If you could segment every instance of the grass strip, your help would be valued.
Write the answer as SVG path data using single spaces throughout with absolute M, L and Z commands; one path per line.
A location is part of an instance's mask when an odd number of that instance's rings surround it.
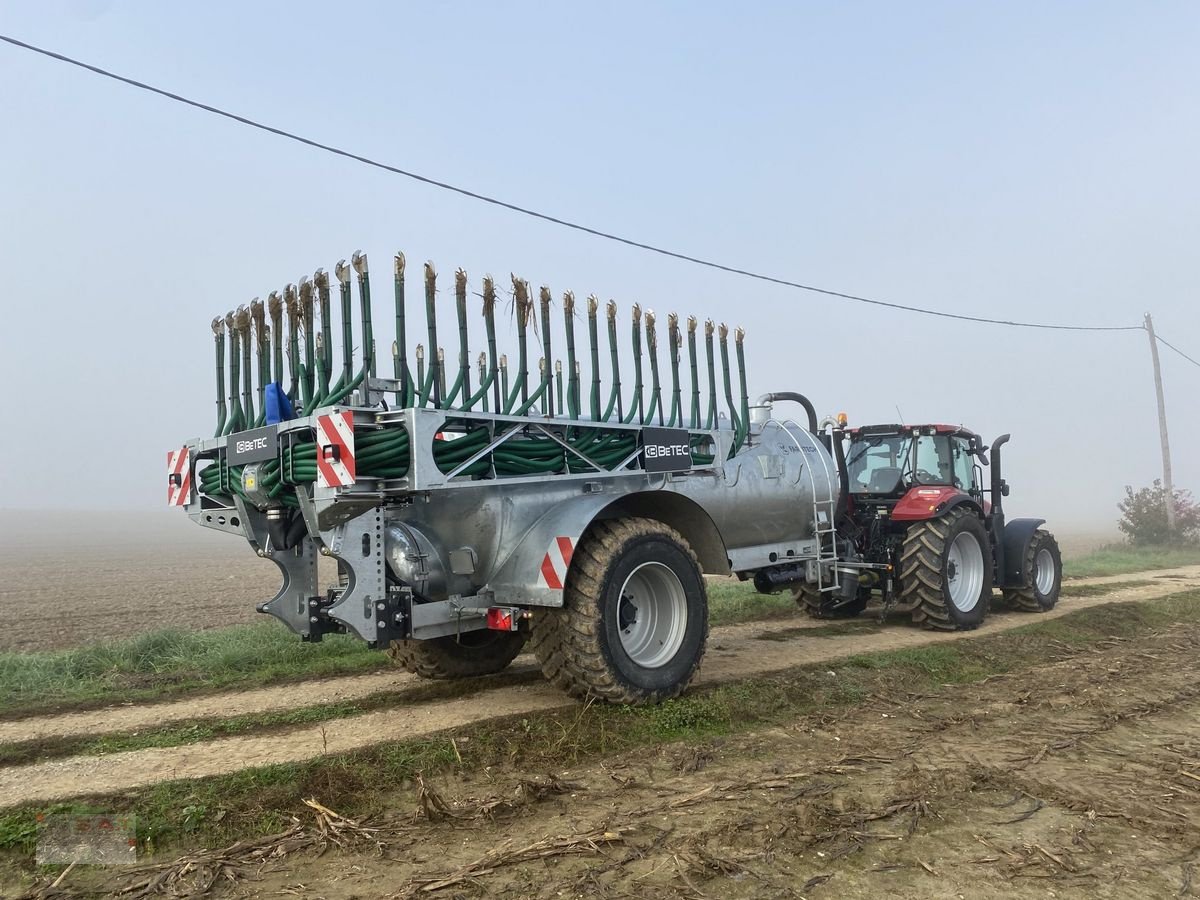
M 1113 543 L 1081 556 L 1064 561 L 1064 574 L 1068 577 L 1094 577 L 1118 575 L 1136 572 L 1180 567 L 1200 564 L 1200 545 L 1164 546 L 1139 546 L 1123 543 Z
M 382 654 L 347 636 L 332 636 L 317 644 L 304 644 L 276 622 L 267 622 L 200 632 L 154 631 L 126 641 L 100 643 L 70 650 L 28 653 L 0 653 L 0 713 L 9 717 L 99 707 L 113 702 L 149 701 L 211 693 L 244 685 L 258 687 L 284 682 L 388 670 L 390 663 Z M 789 591 L 768 595 L 758 594 L 750 583 L 728 579 L 709 580 L 710 624 L 714 627 L 748 622 L 803 619 Z M 1102 585 L 1064 585 L 1063 596 L 1091 597 L 1155 583 L 1147 580 L 1131 580 Z M 28 758 L 29 748 L 23 745 L 0 745 L 0 765 Z M 72 752 L 89 752 L 72 739 L 63 739 Z M 186 742 L 175 738 L 164 744 L 143 744 L 139 746 L 165 746 Z M 163 730 L 183 737 L 182 725 Z M 196 741 L 215 736 L 198 729 Z M 122 745 L 102 752 L 139 748 Z M 44 744 L 44 752 L 53 753 L 55 744 Z M 806 634 L 812 637 L 823 636 L 819 628 Z M 840 627 L 832 626 L 829 634 L 844 633 Z
M 351 753 L 330 755 L 302 762 L 255 768 L 202 780 L 166 782 L 113 796 L 89 798 L 42 809 L 29 806 L 0 813 L 0 858 L 11 864 L 28 866 L 37 835 L 35 817 L 38 812 L 131 813 L 137 816 L 139 841 L 148 852 L 188 845 L 212 845 L 279 830 L 303 811 L 302 798 L 312 797 L 352 817 L 390 815 L 413 808 L 412 779 L 418 774 L 451 773 L 476 774 L 490 766 L 518 766 L 531 773 L 556 771 L 597 757 L 676 740 L 696 741 L 795 721 L 800 716 L 848 706 L 883 691 L 926 693 L 1040 665 L 1067 645 L 1081 647 L 1114 637 L 1131 639 L 1177 623 L 1200 624 L 1200 591 L 1193 590 L 1149 601 L 1106 604 L 999 633 L 946 644 L 853 656 L 780 674 L 710 687 L 655 707 L 578 706 L 545 714 L 492 720 L 430 737 L 382 744 Z

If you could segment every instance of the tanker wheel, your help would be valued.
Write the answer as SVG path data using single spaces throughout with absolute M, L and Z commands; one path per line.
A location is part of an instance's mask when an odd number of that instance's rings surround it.
M 1021 570 L 1022 581 L 1029 586 L 1021 589 L 1007 589 L 1002 592 L 1006 603 L 1016 609 L 1032 612 L 1043 612 L 1052 609 L 1058 601 L 1061 589 L 1062 569 L 1061 554 L 1055 538 L 1050 532 L 1039 529 L 1032 536 L 1024 557 Z
M 684 691 L 698 670 L 707 638 L 707 592 L 697 559 L 681 534 L 655 520 L 631 517 L 594 523 L 575 548 L 565 586 L 563 608 L 545 610 L 535 619 L 532 646 L 548 681 L 576 698 L 596 698 L 615 703 L 651 704 L 675 697 Z
M 459 679 L 494 674 L 503 670 L 522 652 L 528 636 L 525 632 L 494 631 L 486 629 L 424 640 L 398 640 L 392 642 L 387 652 L 392 661 L 406 670 L 426 679 Z
M 991 597 L 992 581 L 991 552 L 987 533 L 982 522 L 970 510 L 959 507 L 939 518 L 916 523 L 909 528 L 902 546 L 899 573 L 900 601 L 912 605 L 912 620 L 929 628 L 941 630 L 969 630 L 978 627 L 986 616 Z
M 843 619 L 854 618 L 864 611 L 869 601 L 869 591 L 860 591 L 858 596 L 847 602 L 835 602 L 834 592 L 821 592 L 812 584 L 805 582 L 793 588 L 793 596 L 798 606 L 811 617 L 821 619 Z

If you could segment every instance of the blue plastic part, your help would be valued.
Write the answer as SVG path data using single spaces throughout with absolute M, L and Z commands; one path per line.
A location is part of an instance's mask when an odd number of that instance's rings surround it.
M 265 394 L 266 402 L 266 424 L 275 424 L 296 418 L 295 413 L 289 398 L 279 382 L 275 382 L 267 385 Z

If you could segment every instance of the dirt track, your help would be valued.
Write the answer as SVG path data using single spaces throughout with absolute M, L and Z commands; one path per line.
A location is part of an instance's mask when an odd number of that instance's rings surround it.
M 525 660 L 529 682 L 499 687 L 482 681 L 478 692 L 453 699 L 424 702 L 270 734 L 230 737 L 185 746 L 147 749 L 103 756 L 81 756 L 0 769 L 0 804 L 6 806 L 130 788 L 172 778 L 193 778 L 230 772 L 251 766 L 306 759 L 326 753 L 344 751 L 383 741 L 412 737 L 484 720 L 567 705 L 571 702 L 539 679 Z M 846 656 L 965 639 L 1029 623 L 1030 615 L 998 612 L 976 633 L 933 633 L 899 625 L 878 629 L 865 619 L 834 635 L 825 630 L 805 640 L 805 633 L 823 624 L 809 621 L 758 623 L 713 629 L 700 683 L 732 680 Z M 279 687 L 175 702 L 21 720 L 0 724 L 0 740 L 9 741 L 54 735 L 130 731 L 167 722 L 238 714 L 319 702 L 321 698 L 360 697 L 383 690 L 415 689 L 413 678 L 389 674 Z M 1093 605 L 1124 600 L 1143 600 L 1200 585 L 1200 566 L 1183 569 L 1091 580 L 1097 582 L 1148 579 L 1156 584 L 1089 598 L 1065 598 L 1049 618 Z
M 337 900 L 360 897 L 682 898 L 983 898 L 1159 898 L 1196 896 L 1193 883 L 1200 858 L 1200 663 L 1194 651 L 1200 627 L 1182 624 L 1132 641 L 1112 640 L 1087 650 L 1069 651 L 1034 669 L 967 687 L 947 687 L 925 696 L 882 694 L 835 716 L 809 716 L 782 728 L 689 748 L 643 751 L 531 783 L 518 771 L 475 786 L 454 778 L 425 788 L 423 805 L 435 821 L 407 821 L 368 837 L 369 851 L 285 860 L 278 871 L 232 889 L 239 897 L 291 892 Z

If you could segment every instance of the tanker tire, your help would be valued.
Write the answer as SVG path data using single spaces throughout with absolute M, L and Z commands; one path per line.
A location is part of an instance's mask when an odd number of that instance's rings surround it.
M 423 678 L 435 680 L 461 679 L 494 674 L 503 670 L 523 651 L 528 635 L 524 632 L 508 632 L 484 630 L 467 632 L 459 637 L 453 635 L 423 640 L 398 640 L 392 642 L 387 652 L 392 661 L 402 668 Z
M 574 549 L 565 587 L 563 608 L 546 610 L 536 615 L 531 646 L 548 681 L 573 697 L 634 705 L 658 703 L 682 694 L 696 674 L 704 652 L 708 631 L 707 592 L 697 559 L 680 533 L 654 520 L 634 517 L 595 522 Z M 677 649 L 660 664 L 649 667 L 636 663 L 622 642 L 620 624 L 622 593 L 631 575 L 649 563 L 660 579 L 668 569 L 682 592 L 680 600 L 686 613 Z
M 1055 606 L 1060 596 L 1062 573 L 1061 554 L 1055 538 L 1050 532 L 1040 529 L 1033 534 L 1022 562 L 1021 577 L 1030 586 L 1020 589 L 1004 589 L 1003 594 L 1006 604 L 1014 609 L 1035 613 L 1048 611 Z M 1038 556 L 1044 552 L 1053 565 L 1052 583 L 1039 579 Z
M 909 528 L 902 545 L 899 570 L 900 602 L 912 605 L 912 620 L 927 628 L 946 631 L 976 629 L 987 615 L 991 597 L 992 580 L 990 543 L 983 523 L 968 509 L 959 506 L 941 517 L 916 523 Z M 964 533 L 970 534 L 977 542 L 982 558 L 982 588 L 972 607 L 961 610 L 950 600 L 947 575 L 948 554 L 954 541 Z
M 869 593 L 865 595 L 861 594 L 852 601 L 839 605 L 835 605 L 813 585 L 806 582 L 793 588 L 793 596 L 799 608 L 813 618 L 822 619 L 847 619 L 856 617 L 864 611 L 869 601 Z

